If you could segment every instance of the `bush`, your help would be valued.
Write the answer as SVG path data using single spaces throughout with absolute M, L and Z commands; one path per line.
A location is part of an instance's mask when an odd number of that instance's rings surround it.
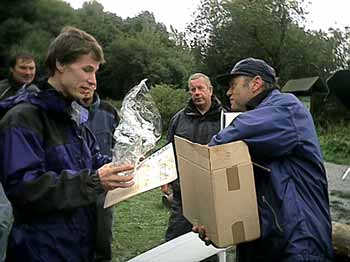
M 163 84 L 161 85 L 157 85 L 150 90 L 151 94 L 159 110 L 162 118 L 163 132 L 168 129 L 169 123 L 174 114 L 184 107 L 188 98 L 188 93 L 183 89 L 176 89 L 170 85 Z

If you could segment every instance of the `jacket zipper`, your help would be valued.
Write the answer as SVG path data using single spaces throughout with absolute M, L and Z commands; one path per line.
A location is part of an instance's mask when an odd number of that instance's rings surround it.
M 273 214 L 276 226 L 281 233 L 283 233 L 283 230 L 279 223 L 276 212 L 275 211 L 272 206 L 268 203 L 264 195 L 262 197 L 262 201 L 266 204 Z

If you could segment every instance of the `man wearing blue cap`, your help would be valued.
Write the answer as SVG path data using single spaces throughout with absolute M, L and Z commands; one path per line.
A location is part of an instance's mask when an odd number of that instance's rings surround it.
M 244 111 L 226 128 L 213 137 L 209 145 L 213 146 L 243 139 L 247 144 L 253 161 L 262 167 L 255 166 L 254 172 L 261 230 L 261 237 L 257 240 L 237 245 L 237 261 L 242 262 L 258 261 L 279 262 L 311 261 L 326 262 L 333 260 L 333 253 L 331 235 L 331 223 L 326 175 L 321 152 L 312 117 L 309 112 L 294 95 L 282 93 L 275 87 L 276 81 L 275 70 L 264 61 L 259 59 L 249 58 L 237 63 L 229 74 L 222 75 L 217 78 L 218 83 L 228 87 L 227 95 L 229 95 L 232 111 Z M 205 229 L 200 225 L 193 229 L 203 234 Z

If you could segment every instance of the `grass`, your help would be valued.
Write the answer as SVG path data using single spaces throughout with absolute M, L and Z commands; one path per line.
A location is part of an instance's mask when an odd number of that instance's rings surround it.
M 143 193 L 117 205 L 115 209 L 115 214 L 113 250 L 113 261 L 118 262 L 124 262 L 164 242 L 164 237 L 169 215 L 169 211 L 163 206 L 161 200 L 162 194 L 160 189 L 156 187 L 156 189 Z
M 318 134 L 320 142 L 324 157 L 326 161 L 335 163 L 339 164 L 350 165 L 350 123 L 342 123 L 337 125 L 333 125 L 329 124 L 326 128 L 321 129 L 320 127 L 318 130 Z
M 162 193 L 159 187 L 150 191 L 138 195 L 116 205 L 115 212 L 115 219 L 113 231 L 114 240 L 112 244 L 113 254 L 113 262 L 124 262 L 152 248 L 164 243 L 165 231 L 167 227 L 169 212 L 162 204 Z M 161 147 L 167 143 L 164 134 L 157 144 L 156 149 Z

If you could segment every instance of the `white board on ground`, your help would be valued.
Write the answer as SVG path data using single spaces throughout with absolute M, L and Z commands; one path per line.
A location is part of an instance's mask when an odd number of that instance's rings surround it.
M 225 249 L 218 249 L 212 246 L 213 245 L 206 246 L 203 241 L 199 239 L 198 234 L 190 232 L 175 239 L 165 243 L 150 250 L 140 255 L 129 260 L 128 262 L 172 262 L 193 262 L 200 261 L 215 254 L 219 254 L 219 262 L 226 262 Z

